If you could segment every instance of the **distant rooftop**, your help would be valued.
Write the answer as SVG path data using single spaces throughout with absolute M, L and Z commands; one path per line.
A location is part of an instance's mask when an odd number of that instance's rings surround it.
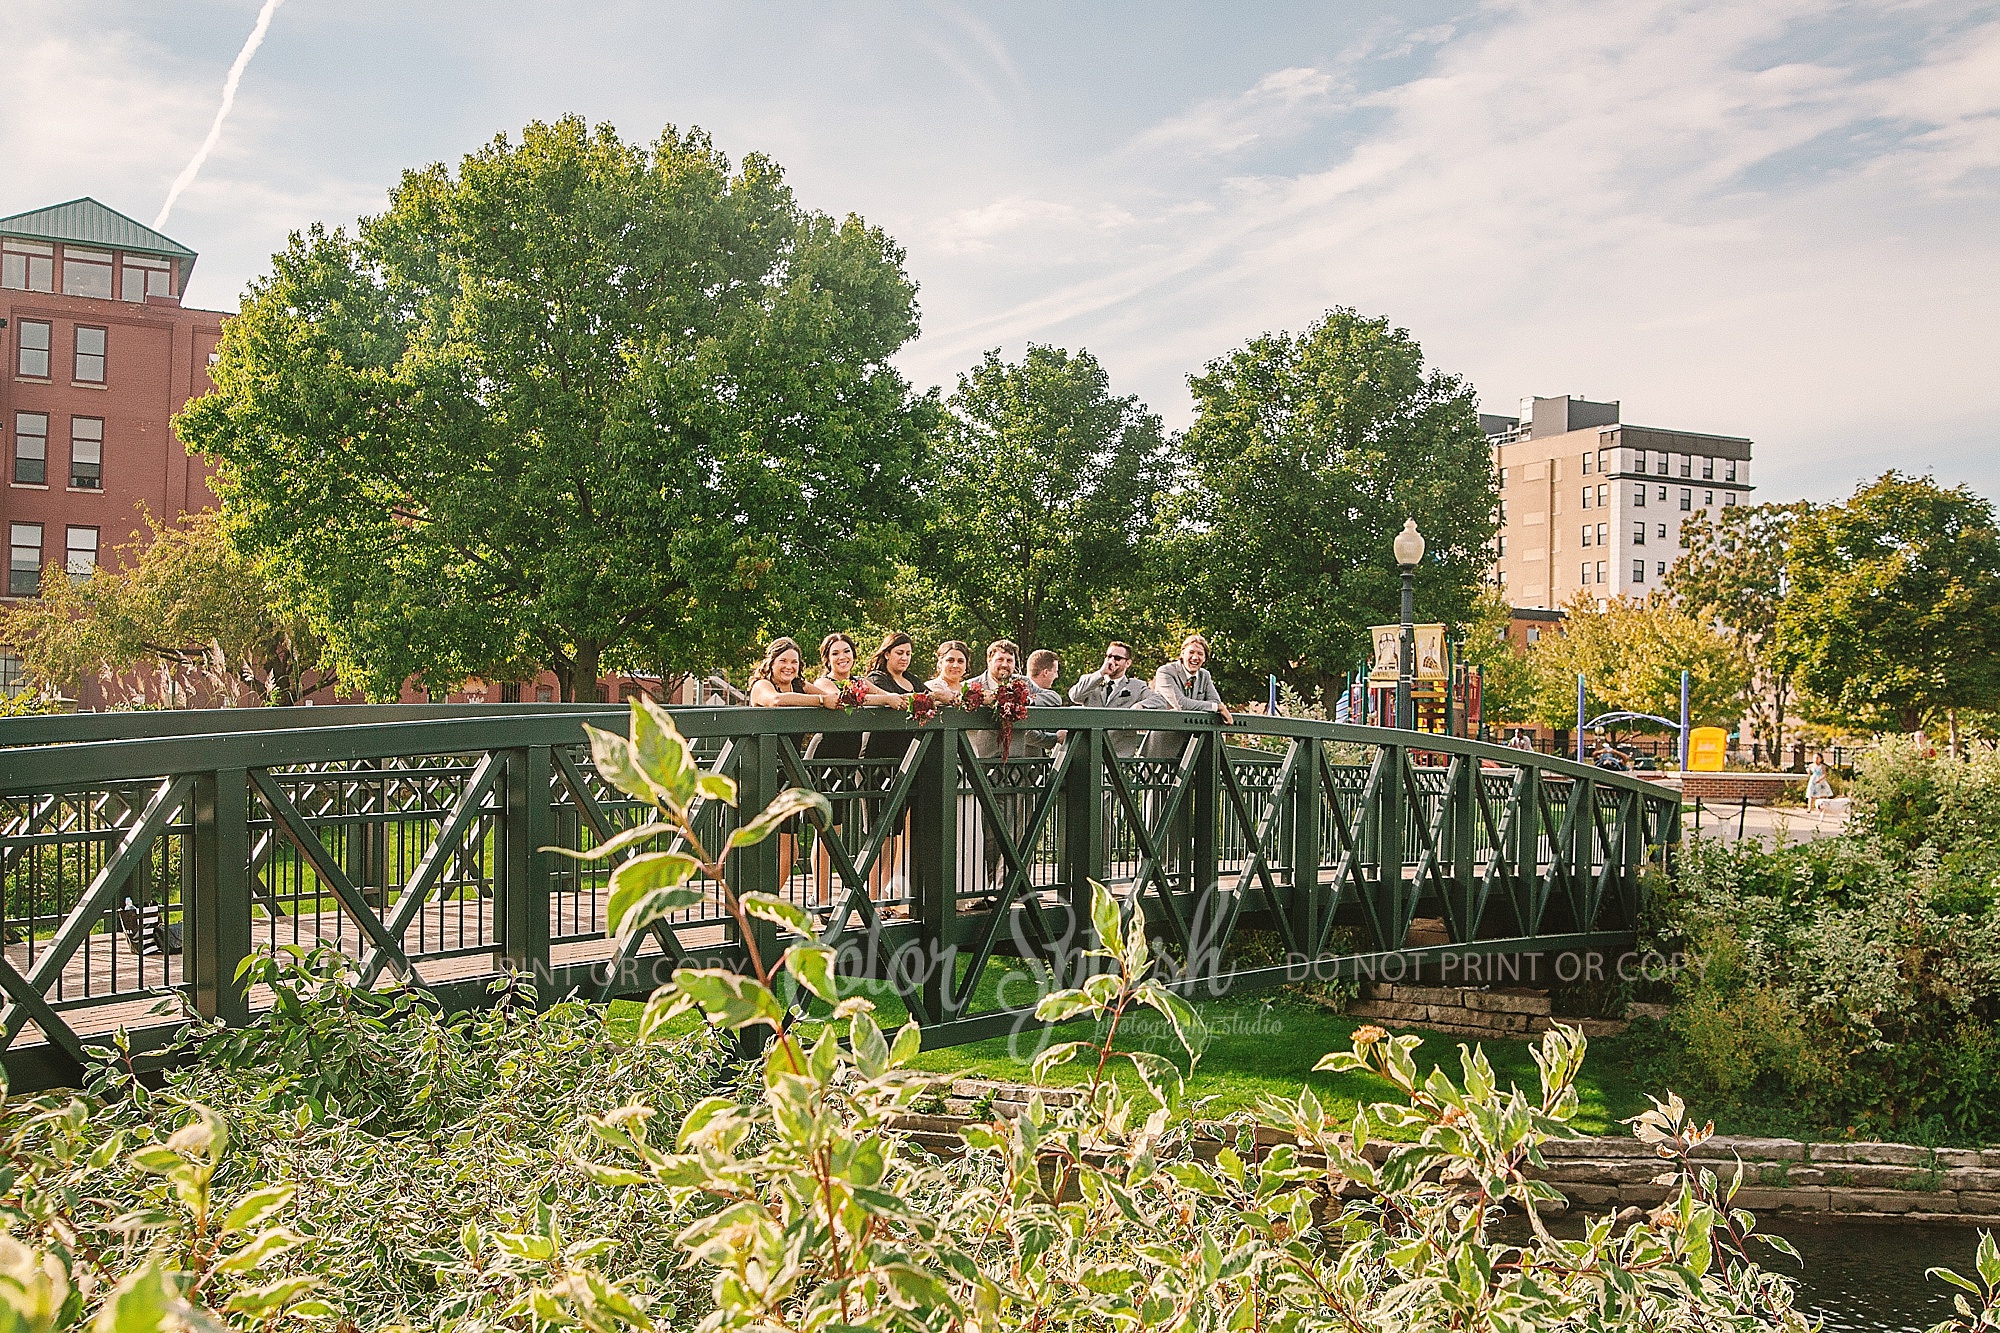
M 180 275 L 183 286 L 194 265 L 197 253 L 178 242 L 87 196 L 59 204 L 0 218 L 0 235 L 161 255 L 185 261 Z

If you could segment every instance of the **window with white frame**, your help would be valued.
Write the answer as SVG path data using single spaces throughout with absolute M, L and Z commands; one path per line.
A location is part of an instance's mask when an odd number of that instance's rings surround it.
M 1642 559 L 1633 560 L 1632 579 L 1633 583 L 1644 583 L 1646 576 L 1646 562 Z
M 68 526 L 66 530 L 66 548 L 65 571 L 73 579 L 89 578 L 95 572 L 98 558 L 99 528 L 93 526 Z
M 74 380 L 81 383 L 103 384 L 106 379 L 107 330 L 99 327 L 78 326 L 75 330 Z
M 1647 488 L 1643 483 L 1635 487 L 1633 501 L 1635 507 L 1645 507 L 1647 499 Z
M 23 661 L 13 650 L 0 648 L 0 698 L 13 698 L 27 689 L 26 675 Z
M 12 473 L 12 480 L 16 485 L 46 486 L 46 469 L 48 417 L 44 413 L 16 412 Z
M 1701 475 L 1704 480 L 1714 480 L 1715 460 L 1712 456 L 1702 458 L 1702 470 Z
M 0 239 L 0 288 L 48 293 L 53 291 L 54 247 L 50 244 L 15 238 Z
M 1692 510 L 1692 489 L 1682 487 L 1679 498 L 1681 511 L 1687 512 Z
M 1684 478 L 1691 478 L 1692 472 L 1693 455 L 1683 454 L 1680 459 L 1679 475 Z
M 113 257 L 110 252 L 90 250 L 65 245 L 62 258 L 63 295 L 109 299 L 113 294 Z
M 23 320 L 19 323 L 17 338 L 17 376 L 31 378 L 46 379 L 49 375 L 52 326 L 45 321 Z
M 1581 527 L 1581 546 L 1588 547 L 1592 544 L 1593 532 L 1593 525 L 1584 523 Z
M 1581 469 L 1583 474 L 1588 475 L 1592 472 L 1593 458 L 1593 454 L 1587 452 L 1582 455 L 1581 462 Z
M 1738 497 L 1736 493 L 1732 492 L 1724 492 L 1724 507 L 1733 507 L 1738 502 Z
M 1669 475 L 1670 469 L 1670 455 L 1663 450 L 1658 456 L 1656 468 L 1657 475 Z
M 121 298 L 129 302 L 142 303 L 147 296 L 167 296 L 172 295 L 173 261 L 162 257 L 125 252 L 121 256 Z
M 71 465 L 69 485 L 72 489 L 87 490 L 102 490 L 102 458 L 104 423 L 101 418 L 87 417 L 72 417 L 71 422 Z
M 1633 539 L 1633 545 L 1646 545 L 1647 533 L 1647 524 L 1639 523 L 1634 526 Z
M 1608 582 L 1607 570 L 1608 566 L 1608 561 L 1598 561 L 1595 565 L 1595 581 L 1601 585 Z
M 1725 481 L 1735 482 L 1738 478 L 1737 460 L 1729 459 L 1725 463 Z
M 38 523 L 13 523 L 9 525 L 10 549 L 7 592 L 11 596 L 36 596 L 39 591 L 42 560 L 42 525 Z
M 1589 486 L 1582 487 L 1582 508 L 1586 509 L 1591 508 L 1595 489 Z

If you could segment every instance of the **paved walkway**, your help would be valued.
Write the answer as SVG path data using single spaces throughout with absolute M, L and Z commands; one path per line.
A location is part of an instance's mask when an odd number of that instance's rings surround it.
M 1732 843 L 1741 840 L 1756 840 L 1773 849 L 1782 845 L 1816 840 L 1843 831 L 1849 815 L 1845 804 L 1815 814 L 1802 807 L 1759 806 L 1712 806 L 1703 801 L 1699 816 L 1699 831 L 1702 836 Z M 1683 816 L 1683 832 L 1692 836 L 1697 830 L 1697 815 L 1691 811 Z

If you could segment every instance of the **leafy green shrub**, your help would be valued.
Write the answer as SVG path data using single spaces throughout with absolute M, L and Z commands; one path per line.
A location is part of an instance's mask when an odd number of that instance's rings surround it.
M 2000 887 L 2000 760 L 1987 753 L 1968 763 L 1939 759 L 1892 741 L 1871 755 L 1858 774 L 1856 819 L 1841 836 L 1777 848 L 1696 838 L 1684 845 L 1675 884 L 1662 896 L 1653 926 L 1658 947 L 1690 953 L 1661 1044 L 1641 1073 L 1684 1090 L 1776 1109 L 1827 1132 L 1987 1141 L 2000 1137 Z

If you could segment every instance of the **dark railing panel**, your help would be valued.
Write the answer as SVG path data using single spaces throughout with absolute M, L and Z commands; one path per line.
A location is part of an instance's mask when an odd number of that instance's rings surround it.
M 1434 953 L 1411 942 L 1412 921 L 1440 917 L 1455 947 L 1488 951 L 1621 947 L 1632 938 L 1646 865 L 1663 861 L 1679 833 L 1678 796 L 1631 777 L 1469 741 L 1296 719 L 1250 717 L 1226 729 L 1206 715 L 1035 709 L 1003 757 L 984 716 L 953 713 L 920 729 L 898 714 L 709 708 L 676 712 L 704 768 L 736 778 L 752 810 L 787 785 L 808 785 L 833 801 L 832 820 L 802 822 L 732 863 L 735 888 L 775 893 L 809 908 L 848 972 L 892 983 L 935 1042 L 968 1039 L 1024 1019 L 1011 973 L 1072 978 L 1089 947 L 1088 880 L 1106 883 L 1161 942 L 1183 989 L 1221 991 Z M 4 1059 L 30 1085 L 73 1077 L 86 1046 L 124 1025 L 144 1051 L 172 1030 L 157 1001 L 176 994 L 199 1012 L 238 1022 L 268 999 L 235 983 L 244 956 L 331 945 L 372 976 L 404 976 L 454 1004 L 475 1004 L 502 971 L 531 969 L 545 994 L 645 995 L 682 961 L 740 965 L 746 955 L 720 886 L 619 952 L 607 934 L 608 865 L 551 855 L 545 846 L 587 850 L 648 815 L 594 772 L 582 724 L 624 729 L 626 711 L 593 706 L 383 707 L 0 720 L 0 915 L 4 915 Z M 712 852 L 724 845 L 739 813 L 712 801 L 697 810 L 695 832 Z M 1359 937 L 1371 953 L 1341 954 L 1334 943 Z

